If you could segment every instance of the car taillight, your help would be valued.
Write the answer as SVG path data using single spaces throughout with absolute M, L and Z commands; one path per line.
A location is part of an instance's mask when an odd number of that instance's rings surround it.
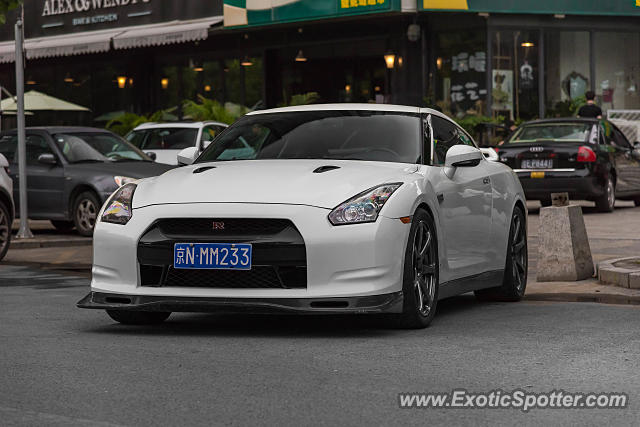
M 580 162 L 595 162 L 596 160 L 596 155 L 594 151 L 590 148 L 585 146 L 581 146 L 578 150 L 577 161 Z

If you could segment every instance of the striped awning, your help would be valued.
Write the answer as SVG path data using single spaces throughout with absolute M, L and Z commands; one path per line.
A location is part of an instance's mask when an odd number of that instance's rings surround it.
M 159 24 L 152 24 L 147 26 L 135 27 L 130 28 L 113 38 L 113 44 L 115 49 L 124 49 L 145 47 L 159 45 L 163 45 L 203 40 L 208 37 L 208 32 L 210 27 L 223 21 L 223 16 L 212 17 L 189 21 L 174 21 L 169 23 Z
M 24 45 L 27 59 L 33 59 L 96 53 L 109 51 L 112 47 L 116 49 L 126 49 L 189 42 L 206 39 L 211 26 L 221 23 L 223 19 L 222 15 L 186 21 L 175 21 L 137 26 L 68 34 L 55 36 L 27 39 Z M 15 62 L 15 41 L 0 42 L 0 63 Z

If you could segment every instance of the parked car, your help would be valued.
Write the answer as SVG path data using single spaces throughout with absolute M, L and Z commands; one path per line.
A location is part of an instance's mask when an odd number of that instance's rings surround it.
M 605 213 L 614 210 L 616 198 L 624 200 L 633 200 L 640 207 L 640 143 L 631 144 L 620 130 L 608 120 L 568 118 L 541 120 L 523 124 L 498 150 L 500 161 L 514 169 L 522 183 L 527 199 L 540 200 L 543 205 L 551 205 L 551 193 L 568 192 L 570 199 L 595 201 L 597 208 Z
M 12 181 L 9 175 L 9 163 L 4 155 L 0 154 L 0 260 L 2 260 L 9 249 L 11 237 L 12 224 L 15 213 L 12 195 Z
M 127 324 L 157 323 L 166 320 L 172 311 L 334 313 L 388 313 L 404 328 L 425 328 L 434 316 L 438 299 L 476 290 L 478 297 L 517 301 L 524 295 L 527 273 L 526 205 L 521 185 L 512 170 L 501 163 L 487 161 L 470 136 L 454 122 L 435 110 L 377 104 L 337 104 L 304 106 L 251 112 L 232 125 L 199 156 L 194 146 L 181 151 L 182 163 L 191 164 L 157 177 L 122 186 L 105 205 L 94 233 L 94 266 L 90 293 L 77 304 L 82 308 L 103 309 L 116 321 Z
M 196 147 L 198 152 L 202 152 L 218 134 L 222 132 L 228 125 L 217 122 L 210 121 L 206 122 L 162 123 L 146 123 L 137 127 L 125 136 L 127 140 L 159 162 L 173 165 L 177 164 L 177 153 L 186 147 Z
M 170 169 L 171 166 L 155 163 L 141 151 L 115 134 L 103 129 L 76 127 L 35 127 L 26 129 L 28 210 L 29 218 L 50 220 L 57 229 L 65 231 L 75 227 L 78 233 L 85 236 L 92 235 L 98 212 L 105 201 L 120 186 L 140 178 L 159 175 Z M 10 161 L 10 174 L 13 181 L 16 206 L 20 203 L 18 195 L 17 133 L 13 131 L 0 132 L 0 152 Z

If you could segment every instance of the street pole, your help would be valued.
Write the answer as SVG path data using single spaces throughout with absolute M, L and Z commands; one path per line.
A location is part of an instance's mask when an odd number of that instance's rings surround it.
M 26 152 L 26 136 L 25 125 L 24 102 L 24 74 L 23 51 L 23 23 L 21 15 L 15 25 L 15 40 L 16 44 L 15 49 L 16 76 L 17 113 L 18 147 L 18 161 L 19 172 L 18 176 L 19 182 L 19 202 L 20 226 L 16 238 L 21 239 L 32 238 L 34 237 L 29 228 L 28 220 L 27 199 Z

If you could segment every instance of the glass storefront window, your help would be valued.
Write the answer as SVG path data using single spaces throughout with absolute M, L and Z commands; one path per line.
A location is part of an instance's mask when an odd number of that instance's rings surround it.
M 615 32 L 594 32 L 594 50 L 596 71 L 595 80 L 595 88 L 598 103 L 604 112 L 610 109 L 640 109 L 640 97 L 638 84 L 640 80 L 640 35 L 636 32 L 621 33 Z
M 539 97 L 538 92 L 539 78 L 538 65 L 539 31 L 535 30 L 525 31 L 501 30 L 493 33 L 492 46 L 492 116 L 503 116 L 512 120 L 528 120 L 537 117 L 539 113 Z
M 557 32 L 546 32 L 545 37 L 545 81 L 546 115 L 550 117 L 565 117 L 572 114 L 571 105 L 584 96 L 591 86 L 590 65 L 590 44 L 589 33 L 585 31 L 559 31 Z
M 482 31 L 441 32 L 437 36 L 436 61 L 435 103 L 443 112 L 456 116 L 462 116 L 469 113 L 484 114 L 487 93 L 486 82 L 487 63 L 486 50 L 486 32 Z

